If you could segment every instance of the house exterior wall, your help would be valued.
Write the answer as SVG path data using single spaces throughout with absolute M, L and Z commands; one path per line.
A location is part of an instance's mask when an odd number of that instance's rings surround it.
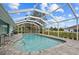
M 63 30 L 66 32 L 77 32 L 77 31 L 76 27 L 72 27 L 74 28 L 67 28 Z M 78 31 L 79 33 L 79 28 Z
M 7 34 L 8 32 L 9 27 L 8 26 L 10 25 L 4 22 L 0 19 L 0 34 Z
M 67 29 L 64 29 L 65 32 L 74 32 L 74 29 L 69 29 L 71 28 Z
M 15 25 L 13 21 L 5 10 L 1 4 L 0 5 L 0 35 L 3 34 L 8 34 L 12 32 L 13 30 L 14 25 Z

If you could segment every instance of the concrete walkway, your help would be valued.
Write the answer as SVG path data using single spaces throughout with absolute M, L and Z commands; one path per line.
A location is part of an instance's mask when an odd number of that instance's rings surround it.
M 75 40 L 65 39 L 61 39 L 63 40 L 67 41 L 66 42 L 62 44 L 58 45 L 57 46 L 53 48 L 50 48 L 40 51 L 30 53 L 32 52 L 23 52 L 18 50 L 13 47 L 13 45 L 16 41 L 21 40 L 19 39 L 23 36 L 21 34 L 17 35 L 16 35 L 8 39 L 12 39 L 10 40 L 12 41 L 8 42 L 9 43 L 4 46 L 0 48 L 0 54 L 3 55 L 79 55 L 79 41 Z

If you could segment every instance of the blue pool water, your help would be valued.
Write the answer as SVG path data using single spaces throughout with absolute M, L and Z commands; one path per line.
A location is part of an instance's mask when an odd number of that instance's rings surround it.
M 15 47 L 20 50 L 22 51 L 26 51 L 30 52 L 43 50 L 51 47 L 54 47 L 59 44 L 63 43 L 63 41 L 55 39 L 53 39 L 46 37 L 34 34 L 24 34 L 21 40 L 20 40 L 15 43 Z

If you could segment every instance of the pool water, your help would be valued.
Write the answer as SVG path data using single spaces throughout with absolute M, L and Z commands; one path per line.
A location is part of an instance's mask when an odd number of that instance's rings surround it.
M 23 34 L 23 35 L 22 39 L 16 42 L 14 46 L 17 47 L 15 48 L 22 51 L 26 51 L 30 52 L 43 50 L 48 48 L 55 47 L 55 46 L 60 44 L 64 42 L 63 41 L 55 39 L 52 39 L 47 37 L 34 34 Z

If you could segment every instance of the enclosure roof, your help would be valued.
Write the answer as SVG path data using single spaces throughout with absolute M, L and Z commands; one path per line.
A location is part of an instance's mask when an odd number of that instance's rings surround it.
M 9 4 L 11 3 L 7 3 L 2 5 L 4 6 L 4 7 L 9 14 L 15 22 L 22 20 L 20 17 L 25 17 L 23 20 L 27 17 L 29 16 L 40 17 L 38 18 L 42 19 L 42 23 L 44 20 L 46 24 L 47 22 L 47 25 L 53 25 L 53 23 L 64 22 L 67 20 L 68 21 L 72 19 L 74 19 L 75 22 L 75 16 L 76 14 L 76 17 L 79 17 L 79 3 L 74 3 L 70 4 L 75 11 L 75 15 L 74 15 L 71 9 L 67 3 L 13 3 Z M 34 18 L 29 17 L 32 19 Z M 20 19 L 17 19 L 18 18 Z
M 41 26 L 42 27 L 44 25 L 39 22 L 31 20 L 23 20 L 25 21 L 21 21 L 16 23 L 17 25 L 24 24 L 28 22 L 34 23 Z

